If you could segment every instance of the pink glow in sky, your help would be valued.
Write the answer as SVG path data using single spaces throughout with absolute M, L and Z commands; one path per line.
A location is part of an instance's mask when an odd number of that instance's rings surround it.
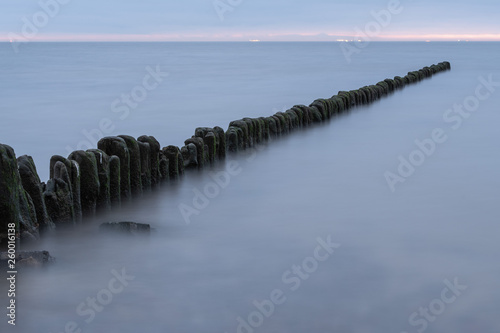
M 87 42 L 91 41 L 104 42 L 110 41 L 123 42 L 186 41 L 246 41 L 250 40 L 273 41 L 335 41 L 339 39 L 359 39 L 359 36 L 354 36 L 345 34 L 324 34 L 302 33 L 292 33 L 288 34 L 201 34 L 41 34 L 28 39 L 24 39 L 24 41 L 57 42 Z M 371 39 L 375 41 L 500 41 L 500 34 L 400 34 L 384 35 L 382 34 Z M 0 41 L 9 42 L 8 33 L 1 34 Z
M 60 3 L 55 7 L 43 6 L 37 1 L 2 0 L 2 9 L 0 13 L 0 41 L 21 40 L 23 35 L 29 41 L 246 41 L 251 40 L 274 41 L 329 41 L 358 39 L 361 33 L 374 26 L 378 32 L 369 40 L 378 41 L 500 41 L 500 27 L 498 19 L 500 4 L 499 0 L 444 0 L 440 1 L 422 0 L 314 0 L 304 1 L 290 0 L 284 1 L 246 0 L 239 1 L 219 0 L 205 0 L 175 1 L 158 0 L 136 1 L 110 0 L 102 1 L 51 0 L 51 4 Z M 227 4 L 222 7 L 214 5 L 221 2 Z

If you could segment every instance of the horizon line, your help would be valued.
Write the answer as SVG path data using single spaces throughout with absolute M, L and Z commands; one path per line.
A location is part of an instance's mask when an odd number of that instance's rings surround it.
M 0 33 L 0 42 L 22 43 L 25 42 L 442 42 L 500 42 L 500 34 L 419 34 L 382 35 L 371 37 L 366 36 L 362 37 L 345 34 L 307 33 L 271 34 L 237 34 L 229 35 L 217 34 L 207 35 L 153 34 L 49 34 L 42 34 L 33 36 L 29 38 L 23 36 L 15 33 L 10 32 L 8 33 Z
M 327 40 L 34 40 L 32 41 L 24 41 L 24 43 L 350 43 L 361 42 L 359 41 L 351 40 L 347 41 Z M 499 43 L 500 40 L 374 40 L 369 43 L 449 43 Z M 8 40 L 0 40 L 0 43 L 7 44 L 15 43 Z

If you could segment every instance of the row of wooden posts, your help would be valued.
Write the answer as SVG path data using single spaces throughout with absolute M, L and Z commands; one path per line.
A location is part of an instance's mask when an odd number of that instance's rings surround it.
M 72 226 L 100 212 L 115 209 L 163 183 L 179 179 L 187 168 L 199 169 L 224 159 L 227 153 L 246 149 L 301 128 L 326 121 L 356 106 L 369 104 L 397 90 L 451 68 L 448 61 L 407 73 L 404 77 L 397 76 L 357 90 L 342 91 L 330 98 L 316 100 L 308 106 L 298 105 L 284 112 L 278 112 L 268 117 L 248 118 L 232 121 L 226 131 L 220 127 L 196 129 L 194 136 L 186 140 L 184 147 L 170 146 L 162 148 L 159 142 L 152 136 L 133 137 L 124 135 L 103 138 L 98 143 L 97 149 L 73 151 L 67 158 L 56 155 L 50 159 L 50 178 L 46 184 L 40 181 L 33 159 L 26 155 L 16 158 L 14 151 L 10 146 L 0 144 L 0 247 L 5 247 L 9 233 L 9 226 L 15 225 L 17 239 L 38 239 L 40 235 L 59 226 Z

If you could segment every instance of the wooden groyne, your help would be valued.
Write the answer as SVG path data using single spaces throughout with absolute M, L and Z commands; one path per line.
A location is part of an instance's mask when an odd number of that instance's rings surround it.
M 403 78 L 399 76 L 351 91 L 340 91 L 330 98 L 314 100 L 309 106 L 297 105 L 284 112 L 278 112 L 268 117 L 244 118 L 230 122 L 226 132 L 220 127 L 209 128 L 205 127 L 197 128 L 194 135 L 185 141 L 183 147 L 169 146 L 162 148 L 159 142 L 152 136 L 133 137 L 124 135 L 103 138 L 98 143 L 97 149 L 74 151 L 67 157 L 55 155 L 50 159 L 50 179 L 45 183 L 41 182 L 32 158 L 25 155 L 17 158 L 13 149 L 9 145 L 0 144 L 0 247 L 5 248 L 9 240 L 35 240 L 45 233 L 59 226 L 75 226 L 86 218 L 95 216 L 99 212 L 118 209 L 134 198 L 163 184 L 179 179 L 187 168 L 200 169 L 224 159 L 227 153 L 237 152 L 305 127 L 326 121 L 355 107 L 369 104 L 395 91 L 451 68 L 448 61 L 407 73 Z M 15 226 L 15 236 L 11 236 L 12 226 Z

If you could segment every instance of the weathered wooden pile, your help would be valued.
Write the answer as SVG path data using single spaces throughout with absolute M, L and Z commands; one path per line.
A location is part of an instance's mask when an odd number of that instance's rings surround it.
M 201 169 L 225 158 L 227 152 L 236 152 L 267 141 L 271 138 L 285 135 L 295 130 L 326 121 L 356 106 L 369 104 L 394 91 L 451 68 L 448 61 L 407 73 L 404 77 L 397 76 L 357 90 L 341 91 L 330 98 L 316 100 L 308 106 L 298 105 L 284 112 L 278 112 L 268 117 L 248 118 L 232 121 L 226 131 L 219 127 L 209 128 L 197 128 L 194 136 L 186 140 L 184 147 L 168 146 L 163 148 L 153 136 L 142 136 L 136 139 L 125 135 L 106 137 L 99 141 L 97 149 L 73 152 L 67 158 L 56 155 L 50 159 L 50 178 L 46 184 L 40 181 L 33 159 L 29 156 L 16 157 L 13 148 L 0 143 L 0 247 L 5 247 L 9 224 L 16 226 L 16 237 L 21 239 L 38 239 L 41 234 L 58 226 L 72 226 L 99 212 L 118 208 L 132 199 L 166 182 L 179 179 L 186 169 L 193 168 Z

